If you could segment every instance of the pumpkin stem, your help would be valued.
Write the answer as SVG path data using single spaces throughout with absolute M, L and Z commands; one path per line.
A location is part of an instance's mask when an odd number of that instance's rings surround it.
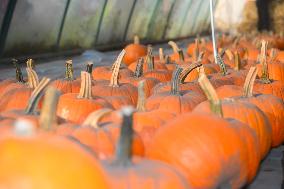
M 160 62 L 164 62 L 165 60 L 164 51 L 163 53 L 163 48 L 159 48 L 159 56 Z
M 119 81 L 118 81 L 120 66 L 123 58 L 126 52 L 124 49 L 123 49 L 117 58 L 116 61 L 111 77 L 111 78 L 109 86 L 116 87 L 120 86 L 119 85 Z
M 89 61 L 90 62 L 87 62 L 86 68 L 86 72 L 90 74 L 92 74 L 93 66 L 93 62 Z
M 138 78 L 142 76 L 143 74 L 143 69 L 144 59 L 143 58 L 139 58 L 137 62 L 137 64 L 135 70 L 134 77 Z
M 65 79 L 72 80 L 73 80 L 73 65 L 72 60 L 67 60 L 65 64 Z
M 99 124 L 98 124 L 101 119 L 106 115 L 111 113 L 112 111 L 111 109 L 105 108 L 103 109 L 102 109 L 95 111 L 89 115 L 88 116 L 85 120 L 82 125 L 85 126 L 89 126 L 95 128 L 100 128 Z
M 171 94 L 174 95 L 179 95 L 179 88 L 180 80 L 180 76 L 183 70 L 181 67 L 177 66 L 174 72 L 173 73 L 171 83 Z
M 195 38 L 195 43 L 193 57 L 194 61 L 197 61 L 199 56 L 199 45 L 200 41 L 198 37 L 196 40 Z
M 259 57 L 260 64 L 262 65 L 262 72 L 261 79 L 263 83 L 268 84 L 272 82 L 269 79 L 268 69 L 267 58 L 267 48 L 268 42 L 267 42 L 264 40 L 262 40 L 261 43 L 261 53 Z
M 201 65 L 200 61 L 196 62 L 195 62 L 191 64 L 186 68 L 184 69 L 180 75 L 181 84 L 182 83 L 184 83 L 184 81 L 186 78 L 188 74 L 189 74 L 195 69 L 202 66 L 202 63 Z
M 30 68 L 26 68 L 27 73 L 28 77 L 28 83 L 29 87 L 33 89 L 37 87 L 39 84 L 39 79 L 37 74 L 34 70 Z
M 18 60 L 13 58 L 12 60 L 12 64 L 14 65 L 16 72 L 16 80 L 19 82 L 23 83 L 26 81 L 24 81 L 22 72 L 20 67 L 18 63 Z
M 210 104 L 210 106 L 211 112 L 221 117 L 223 117 L 223 115 L 221 101 L 218 96 L 215 89 L 214 88 L 205 74 L 203 74 L 199 77 L 198 82 L 206 96 Z
M 57 124 L 57 118 L 56 114 L 57 106 L 59 100 L 60 92 L 56 89 L 52 87 L 49 87 L 46 91 L 44 98 L 43 104 L 40 115 L 39 120 L 39 125 L 40 125 L 42 129 L 49 131 L 54 129 L 56 129 L 52 127 Z
M 125 166 L 129 165 L 130 162 L 131 164 L 132 154 L 132 147 L 134 131 L 133 128 L 133 115 L 134 109 L 131 107 L 126 107 L 121 110 L 122 118 L 123 119 L 121 128 L 120 133 L 120 135 L 117 146 L 116 147 L 116 152 L 114 164 L 120 166 Z
M 137 105 L 136 109 L 140 112 L 146 111 L 145 110 L 145 105 L 146 97 L 144 89 L 145 89 L 145 80 L 143 80 L 139 82 L 138 87 L 138 98 Z
M 234 70 L 239 71 L 241 68 L 241 62 L 239 53 L 236 51 L 234 53 L 234 61 L 235 65 L 234 63 L 235 67 L 234 65 Z
M 257 74 L 257 68 L 255 67 L 251 67 L 246 77 L 243 89 L 243 96 L 246 97 L 252 97 L 253 95 L 253 88 L 254 82 L 256 78 Z
M 239 46 L 240 37 L 238 36 L 234 39 L 232 47 L 235 48 L 237 48 L 238 44 Z
M 27 67 L 28 68 L 35 69 L 35 67 L 34 60 L 32 59 L 28 59 L 26 63 Z
M 147 63 L 147 67 L 149 71 L 153 71 L 154 69 L 154 58 L 155 57 L 151 56 L 146 60 L 148 60 Z
M 169 41 L 168 43 L 172 48 L 174 52 L 175 53 L 179 53 L 180 48 L 178 46 L 174 41 Z
M 82 71 L 81 74 L 81 82 L 80 91 L 77 97 L 77 98 L 92 99 L 91 86 L 92 82 L 91 84 L 91 77 L 89 73 Z
M 166 55 L 165 58 L 165 64 L 170 64 L 171 62 L 170 56 L 168 55 Z
M 32 114 L 36 113 L 36 109 L 38 106 L 39 101 L 41 97 L 43 94 L 44 89 L 47 87 L 51 79 L 44 77 L 41 81 L 33 91 L 30 98 L 29 97 L 29 101 L 25 111 L 26 114 Z M 28 67 L 27 69 L 29 69 Z
M 224 62 L 221 56 L 223 55 L 217 54 L 216 59 L 217 57 L 217 62 L 220 67 L 222 75 L 226 76 L 225 75 L 227 74 L 227 70 Z
M 231 62 L 234 58 L 234 55 L 231 50 L 227 49 L 226 48 L 225 52 L 226 55 L 229 59 Z
M 272 47 L 270 54 L 270 63 L 272 63 L 276 60 L 278 53 L 279 53 L 277 49 L 273 48 Z
M 140 44 L 140 39 L 138 35 L 135 35 L 134 38 L 134 44 Z
M 179 49 L 178 51 L 179 57 L 179 61 L 184 62 L 185 61 L 184 54 L 182 49 Z

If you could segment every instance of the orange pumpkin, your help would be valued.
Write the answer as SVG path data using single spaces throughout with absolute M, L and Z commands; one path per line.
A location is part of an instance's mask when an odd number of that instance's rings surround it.
M 57 115 L 62 118 L 69 121 L 80 124 L 84 121 L 85 117 L 89 115 L 92 112 L 99 109 L 107 107 L 112 108 L 112 106 L 105 100 L 99 97 L 92 96 L 91 91 L 91 81 L 90 74 L 86 72 L 81 72 L 81 86 L 80 93 L 67 93 L 61 96 L 59 100 L 57 111 Z
M 134 43 L 132 44 L 127 45 L 125 48 L 126 53 L 123 59 L 124 64 L 126 64 L 128 66 L 134 62 L 136 62 L 138 59 L 147 55 L 147 50 L 146 46 L 140 44 L 140 41 L 138 36 L 134 36 Z

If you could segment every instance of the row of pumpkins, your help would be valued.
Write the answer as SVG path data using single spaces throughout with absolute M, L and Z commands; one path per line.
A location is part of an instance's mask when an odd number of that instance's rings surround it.
M 189 45 L 186 53 L 173 42 L 169 42 L 173 49 L 173 53 L 166 55 L 160 47 L 158 55 L 153 55 L 153 47 L 141 45 L 137 36 L 132 44 L 128 45 L 119 55 L 113 65 L 93 68 L 93 64 L 88 61 L 86 71 L 81 71 L 81 77 L 73 78 L 72 60 L 66 61 L 65 79 L 52 80 L 45 77 L 39 80 L 34 63 L 31 59 L 27 61 L 27 79 L 23 78 L 22 72 L 17 62 L 13 60 L 16 70 L 16 79 L 7 79 L 0 82 L 0 188 L 35 189 L 57 189 L 67 188 L 102 189 L 107 188 L 124 189 L 128 188 L 143 189 L 186 189 L 240 188 L 252 182 L 256 175 L 261 161 L 268 153 L 271 148 L 281 145 L 284 140 L 284 52 L 278 49 L 273 37 L 264 33 L 257 36 L 221 36 L 218 45 L 217 64 L 215 64 L 211 42 L 204 39 L 197 39 Z

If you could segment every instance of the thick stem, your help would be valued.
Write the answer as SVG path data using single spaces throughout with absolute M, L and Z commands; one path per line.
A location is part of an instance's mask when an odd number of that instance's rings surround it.
M 47 87 L 51 79 L 44 77 L 41 81 L 33 91 L 30 98 L 29 99 L 28 106 L 26 108 L 25 113 L 28 114 L 32 114 L 36 113 L 36 108 L 37 110 L 38 104 L 40 99 L 43 94 L 44 89 Z
M 257 68 L 255 67 L 251 67 L 246 77 L 243 89 L 243 96 L 246 97 L 252 97 L 253 95 L 253 88 L 254 82 L 256 78 L 257 74 Z
M 134 76 L 137 78 L 141 77 L 143 74 L 143 69 L 144 59 L 143 58 L 139 58 L 137 63 L 135 71 Z
M 201 61 L 190 64 L 187 68 L 184 69 L 180 75 L 180 79 L 181 83 L 184 83 L 184 81 L 188 75 L 189 74 L 195 69 L 202 66 L 203 65 L 199 62 Z
M 179 92 L 180 76 L 183 70 L 181 67 L 177 66 L 174 72 L 173 73 L 171 83 L 171 94 L 174 95 L 180 95 Z
M 224 75 L 224 77 L 227 73 L 227 70 L 224 62 L 222 58 L 218 53 L 216 57 L 217 58 L 217 62 L 220 67 L 222 75 Z
M 241 68 L 241 62 L 239 53 L 237 51 L 235 52 L 234 53 L 234 70 L 239 71 Z
M 262 67 L 262 73 L 261 78 L 262 82 L 267 84 L 270 83 L 271 83 L 269 79 L 268 69 L 267 58 L 267 48 L 268 42 L 267 42 L 263 40 L 262 42 L 261 40 L 261 53 L 259 58 L 261 59 L 259 60 Z
M 164 62 L 165 60 L 164 51 L 163 53 L 163 48 L 159 48 L 159 56 L 160 62 Z
M 89 61 L 90 62 L 87 62 L 86 68 L 86 72 L 90 74 L 92 74 L 93 66 L 93 62 Z
M 118 166 L 126 166 L 130 164 L 131 163 L 132 155 L 132 147 L 134 131 L 133 128 L 133 115 L 134 109 L 129 107 L 128 107 L 121 109 L 121 113 L 123 118 L 121 129 L 120 132 L 120 136 L 116 148 L 115 159 L 116 157 L 114 164 Z
M 182 49 L 179 49 L 178 51 L 179 57 L 179 61 L 184 62 L 185 61 L 184 54 Z
M 80 91 L 77 97 L 77 98 L 92 99 L 91 86 L 92 85 L 91 78 L 90 74 L 86 72 L 82 71 L 81 74 L 81 82 Z
M 111 113 L 113 110 L 105 108 L 103 109 L 101 109 L 94 112 L 89 115 L 85 120 L 82 125 L 85 126 L 89 126 L 95 128 L 99 128 L 102 126 L 99 126 L 99 121 L 105 116 Z
M 32 59 L 28 59 L 26 63 L 27 67 L 28 68 L 35 69 L 35 67 L 34 60 Z
M 198 38 L 196 40 L 195 38 L 195 43 L 193 56 L 193 60 L 196 61 L 198 60 L 199 54 L 199 50 L 200 52 L 199 48 L 199 44 L 200 42 Z
M 210 105 L 211 112 L 221 117 L 223 117 L 223 115 L 221 101 L 218 97 L 218 96 L 214 88 L 207 77 L 204 74 L 200 76 L 198 80 L 199 84 L 201 87 L 203 91 L 207 97 L 208 101 L 209 101 Z
M 134 44 L 140 44 L 140 40 L 138 35 L 135 35 L 134 38 Z
M 67 60 L 65 64 L 65 79 L 73 80 L 73 65 L 72 60 Z
M 146 97 L 145 92 L 144 88 L 145 90 L 145 80 L 143 80 L 139 82 L 138 87 L 138 98 L 137 105 L 136 109 L 140 112 L 144 112 L 146 110 L 145 107 Z
M 16 59 L 12 59 L 12 64 L 14 65 L 16 72 L 16 80 L 19 82 L 23 83 L 26 81 L 24 81 L 22 72 L 20 67 L 18 63 L 18 60 Z
M 112 74 L 109 86 L 115 87 L 119 87 L 119 82 L 118 80 L 120 68 L 121 63 L 126 52 L 124 49 L 123 49 L 119 55 L 116 61 Z
M 152 55 L 150 58 L 149 56 L 147 63 L 147 67 L 149 71 L 153 71 L 154 69 L 154 58 Z
M 53 130 L 55 130 L 54 126 L 56 126 L 57 122 L 57 118 L 56 114 L 57 106 L 59 100 L 60 92 L 56 89 L 52 87 L 49 87 L 46 91 L 44 98 L 43 104 L 40 115 L 39 122 L 41 128 L 48 131 Z
M 168 43 L 172 48 L 174 52 L 175 53 L 179 53 L 180 48 L 178 46 L 174 41 L 169 41 Z
M 37 73 L 32 69 L 30 68 L 26 68 L 27 73 L 28 77 L 28 83 L 29 87 L 33 89 L 37 87 L 39 85 L 39 81 Z

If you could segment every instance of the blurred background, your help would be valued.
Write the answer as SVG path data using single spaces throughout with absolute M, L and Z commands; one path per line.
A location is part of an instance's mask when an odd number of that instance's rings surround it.
M 7 58 L 14 56 L 26 56 L 38 54 L 65 52 L 76 52 L 85 49 L 96 49 L 101 50 L 121 47 L 130 41 L 136 33 L 144 42 L 149 42 L 153 43 L 175 39 L 175 40 L 203 34 L 209 34 L 210 29 L 209 6 L 209 0 L 0 0 L 0 59 Z M 215 12 L 216 26 L 219 31 L 228 33 L 247 32 L 251 32 L 257 30 L 258 17 L 256 1 L 240 0 L 236 1 L 228 0 L 215 0 Z M 278 33 L 283 32 L 284 22 L 284 5 L 283 0 L 262 0 L 269 2 L 268 8 L 270 12 L 271 30 Z

